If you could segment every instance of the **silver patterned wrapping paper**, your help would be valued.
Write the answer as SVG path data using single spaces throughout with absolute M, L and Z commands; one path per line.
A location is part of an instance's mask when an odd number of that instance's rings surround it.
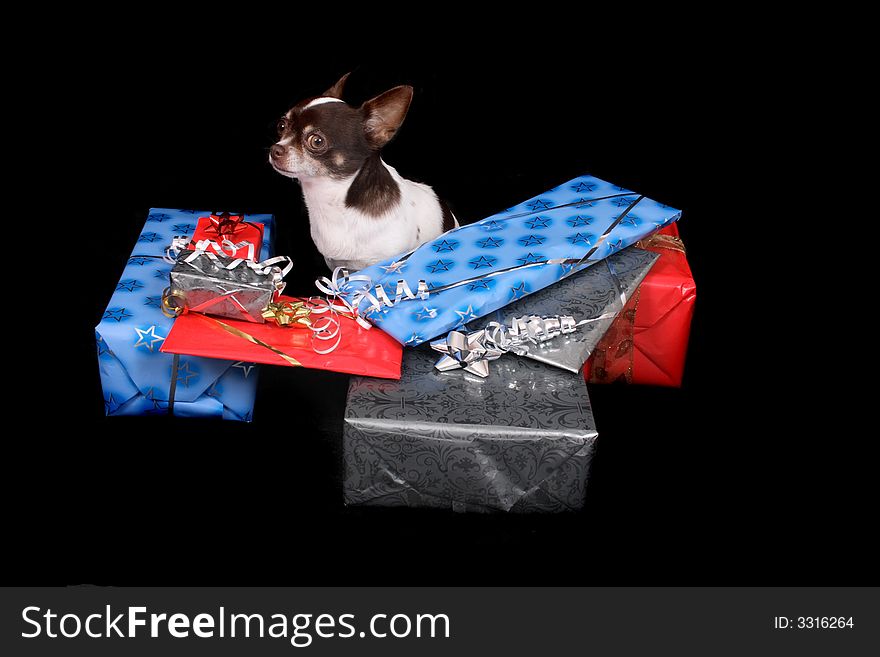
M 597 435 L 584 378 L 511 354 L 495 362 L 487 379 L 459 371 L 445 373 L 434 370 L 435 354 L 425 348 L 405 349 L 400 382 L 358 376 L 352 379 L 348 393 L 343 434 L 344 500 L 349 505 L 436 507 L 462 511 L 556 512 L 580 509 L 584 503 L 586 484 Z
M 189 308 L 208 314 L 261 323 L 266 322 L 261 313 L 272 300 L 276 288 L 270 275 L 260 274 L 243 262 L 231 271 L 224 267 L 232 262 L 232 258 L 201 253 L 191 264 L 184 261 L 193 251 L 183 251 L 170 272 L 171 289 L 178 293 L 182 293 Z
M 629 247 L 585 270 L 539 291 L 469 324 L 467 328 L 472 331 L 482 329 L 492 320 L 509 326 L 513 318 L 530 315 L 548 316 L 567 315 L 577 320 L 597 318 L 607 313 L 614 315 L 582 326 L 575 332 L 540 343 L 523 345 L 528 351 L 526 357 L 576 373 L 580 370 L 617 315 L 622 309 L 620 291 L 630 298 L 658 258 L 658 254 L 634 247 Z

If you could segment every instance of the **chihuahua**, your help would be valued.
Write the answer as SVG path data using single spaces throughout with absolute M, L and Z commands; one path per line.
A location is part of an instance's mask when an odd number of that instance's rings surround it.
M 282 175 L 299 180 L 309 215 L 311 237 L 330 269 L 340 266 L 355 271 L 410 250 L 458 225 L 456 218 L 429 186 L 405 179 L 381 159 L 381 149 L 394 137 L 405 118 L 413 96 L 413 87 L 398 86 L 366 102 L 359 108 L 353 108 L 341 99 L 348 73 L 320 96 L 307 99 L 294 106 L 277 122 L 278 140 L 270 149 L 269 162 Z

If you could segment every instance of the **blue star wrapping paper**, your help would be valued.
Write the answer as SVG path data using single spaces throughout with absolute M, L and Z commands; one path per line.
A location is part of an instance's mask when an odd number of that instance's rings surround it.
M 680 217 L 680 211 L 592 176 L 584 175 L 478 222 L 454 229 L 412 251 L 356 272 L 371 282 L 351 281 L 342 286 L 342 297 L 358 309 L 360 315 L 407 346 L 414 346 L 455 329 L 548 286 L 623 249 Z M 417 292 L 394 303 L 400 280 L 405 282 L 410 291 L 417 291 L 422 280 L 429 293 L 425 299 Z M 375 294 L 377 285 L 382 287 L 393 304 L 381 303 L 381 295 Z M 366 296 L 367 292 L 380 299 L 378 304 Z
M 147 220 L 99 324 L 95 327 L 99 368 L 106 415 L 130 415 L 173 414 L 177 416 L 212 417 L 243 421 L 251 421 L 256 390 L 257 367 L 252 363 L 180 356 L 174 368 L 175 355 L 160 353 L 160 348 L 174 321 L 162 312 L 162 292 L 168 285 L 172 264 L 161 258 L 175 235 L 192 235 L 199 217 L 209 215 L 210 211 L 196 211 L 155 208 L 150 210 Z M 252 214 L 245 217 L 247 221 L 264 224 L 264 232 L 259 257 L 264 259 L 272 255 L 274 217 L 268 214 Z

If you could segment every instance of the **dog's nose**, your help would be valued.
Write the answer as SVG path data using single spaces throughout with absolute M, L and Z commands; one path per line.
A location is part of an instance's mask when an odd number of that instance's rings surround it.
M 275 159 L 279 159 L 283 157 L 286 152 L 286 148 L 279 144 L 274 144 L 270 150 L 271 157 Z

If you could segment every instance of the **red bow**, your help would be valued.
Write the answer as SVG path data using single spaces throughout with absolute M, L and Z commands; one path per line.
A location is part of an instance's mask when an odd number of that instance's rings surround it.
M 227 212 L 221 212 L 223 213 L 210 215 L 211 226 L 218 235 L 223 236 L 227 236 L 234 235 L 241 225 L 243 220 L 243 215 L 234 215 Z M 243 222 L 246 224 L 249 222 Z

